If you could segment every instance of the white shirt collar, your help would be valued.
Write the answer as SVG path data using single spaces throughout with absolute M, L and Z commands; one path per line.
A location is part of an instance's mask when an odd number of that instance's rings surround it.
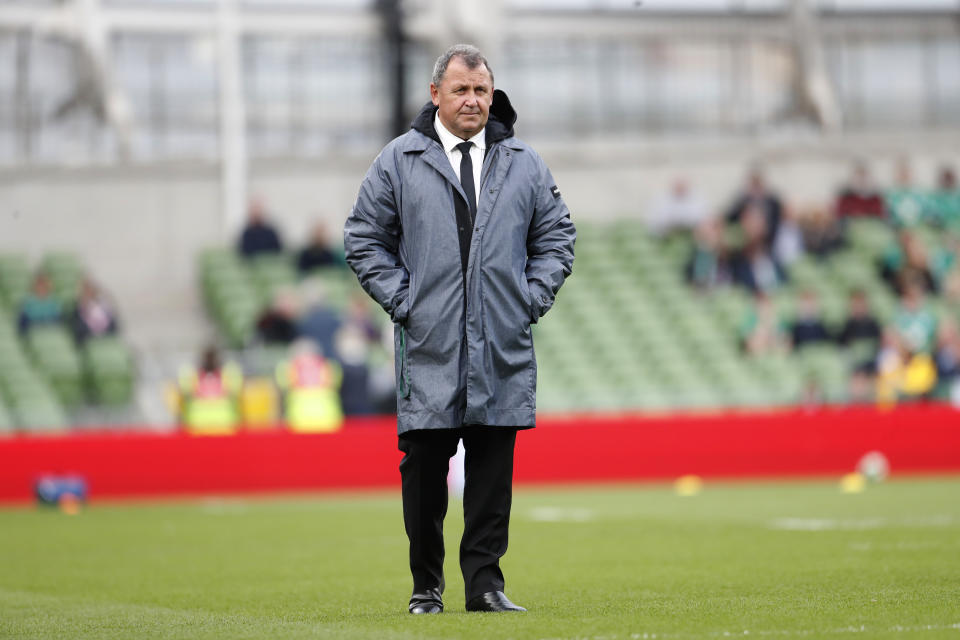
M 436 112 L 434 122 L 434 126 L 443 147 L 446 153 L 450 153 L 455 150 L 456 146 L 465 141 L 448 131 L 439 118 L 439 111 Z M 467 141 L 472 142 L 480 149 L 485 151 L 485 127 Z

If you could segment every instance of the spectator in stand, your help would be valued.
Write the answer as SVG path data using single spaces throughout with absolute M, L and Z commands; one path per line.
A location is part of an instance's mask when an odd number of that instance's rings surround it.
M 858 369 L 862 368 L 872 373 L 875 368 L 876 359 L 880 344 L 881 336 L 881 329 L 879 323 L 871 312 L 868 299 L 864 291 L 855 289 L 850 295 L 847 318 L 836 338 L 839 345 L 853 353 L 854 366 Z
M 262 343 L 288 345 L 299 337 L 297 325 L 298 301 L 295 292 L 285 290 L 277 293 L 271 305 L 259 318 L 256 326 L 257 336 Z
M 775 257 L 771 254 L 769 246 L 766 241 L 768 233 L 764 211 L 759 205 L 751 204 L 742 213 L 739 219 L 743 230 L 744 238 L 743 248 L 734 254 L 731 261 L 731 271 L 733 281 L 755 293 L 760 292 L 768 293 L 780 287 L 786 280 L 786 273 Z
M 71 326 L 76 343 L 82 343 L 91 338 L 115 334 L 118 328 L 117 317 L 114 306 L 90 278 L 85 278 L 82 283 L 80 294 L 75 305 L 71 318 Z
M 937 396 L 949 400 L 955 405 L 960 404 L 960 333 L 955 322 L 950 321 L 942 323 L 938 331 L 937 342 L 934 358 L 937 370 L 938 383 Z
M 885 206 L 890 220 L 896 227 L 903 228 L 914 227 L 930 220 L 933 214 L 929 194 L 914 185 L 911 168 L 906 158 L 902 158 L 898 161 L 896 169 L 895 186 L 885 192 Z
M 201 434 L 222 434 L 231 433 L 237 428 L 240 414 L 238 400 L 243 384 L 243 377 L 239 367 L 232 363 L 222 364 L 219 349 L 211 345 L 203 351 L 199 365 L 196 369 L 188 366 L 182 367 L 179 376 L 179 403 L 181 420 L 190 432 Z
M 905 284 L 899 307 L 894 316 L 893 325 L 900 335 L 906 348 L 913 353 L 930 353 L 932 349 L 937 330 L 937 319 L 926 303 L 923 283 L 915 279 L 910 279 Z
M 343 324 L 339 313 L 327 304 L 326 294 L 321 283 L 314 281 L 305 281 L 302 290 L 302 300 L 305 311 L 299 319 L 297 331 L 300 336 L 309 338 L 320 347 L 322 352 L 336 358 L 335 343 L 335 336 Z
M 844 225 L 839 221 L 830 208 L 822 206 L 812 206 L 806 210 L 800 219 L 804 246 L 805 250 L 818 258 L 823 259 L 846 245 Z
M 799 405 L 807 412 L 815 412 L 826 404 L 826 398 L 822 384 L 818 378 L 814 375 L 809 375 L 804 381 L 801 390 L 799 401 Z
M 44 272 L 39 272 L 35 276 L 30 290 L 20 304 L 18 316 L 18 329 L 21 334 L 26 334 L 33 326 L 41 325 L 60 324 L 63 319 L 63 309 L 61 303 L 52 293 L 52 284 L 48 275 Z
M 790 329 L 791 342 L 794 350 L 798 350 L 812 344 L 823 343 L 830 341 L 830 335 L 824 322 L 816 294 L 811 290 L 807 289 L 802 292 L 798 304 L 798 309 Z
M 954 308 L 960 308 L 960 267 L 954 267 L 949 273 L 945 274 L 942 287 L 942 294 L 945 301 Z
M 292 431 L 302 433 L 326 433 L 339 430 L 343 422 L 343 412 L 340 400 L 339 389 L 342 382 L 342 371 L 336 362 L 324 357 L 319 346 L 307 338 L 299 338 L 290 346 L 291 358 L 278 364 L 276 376 L 278 385 L 285 395 L 285 408 L 284 413 L 287 425 Z
M 348 415 L 361 415 L 373 413 L 374 409 L 370 391 L 370 371 L 368 366 L 369 340 L 363 328 L 351 323 L 346 323 L 336 336 L 337 353 L 343 372 L 343 383 L 340 389 L 340 396 L 344 413 Z
M 701 291 L 709 291 L 720 285 L 729 283 L 731 279 L 726 248 L 724 242 L 722 221 L 717 218 L 708 218 L 703 220 L 696 226 L 693 237 L 694 243 L 690 257 L 685 266 L 685 276 L 688 283 Z
M 847 403 L 853 405 L 869 405 L 876 402 L 876 395 L 875 390 L 876 384 L 875 379 L 876 363 L 875 361 L 865 365 L 854 366 L 848 385 L 847 396 Z
M 881 219 L 885 218 L 885 202 L 880 192 L 873 186 L 869 171 L 865 163 L 859 162 L 854 165 L 850 183 L 842 188 L 836 200 L 835 207 L 836 213 L 839 218 L 852 218 L 867 217 Z
M 357 328 L 362 332 L 368 344 L 372 344 L 379 343 L 382 338 L 381 328 L 377 325 L 371 312 L 371 306 L 369 300 L 364 296 L 357 294 L 351 297 L 347 308 L 345 312 L 344 322 Z
M 950 276 L 957 268 L 960 255 L 960 236 L 952 232 L 944 232 L 940 234 L 942 238 L 942 246 L 936 248 L 929 261 L 931 273 L 936 283 L 937 290 L 943 292 Z
M 954 169 L 945 165 L 939 172 L 937 188 L 931 198 L 934 218 L 939 225 L 945 228 L 960 232 L 960 189 Z
M 264 254 L 273 254 L 282 252 L 282 244 L 278 233 L 274 227 L 268 222 L 264 205 L 261 199 L 255 198 L 250 202 L 248 214 L 248 222 L 241 235 L 238 248 L 243 257 L 250 258 Z
M 910 401 L 926 397 L 937 385 L 937 369 L 929 352 L 912 350 L 910 344 L 910 339 L 895 328 L 889 328 L 884 332 L 882 345 L 877 362 L 877 371 L 876 394 L 878 403 L 891 406 L 901 400 Z
M 899 232 L 896 244 L 887 249 L 881 259 L 881 276 L 898 294 L 902 294 L 904 290 L 904 283 L 908 280 L 919 280 L 927 293 L 935 293 L 937 288 L 935 279 L 929 265 L 928 254 L 921 240 L 912 231 L 904 229 Z
M 746 188 L 743 193 L 738 196 L 726 215 L 728 222 L 735 223 L 742 223 L 742 218 L 747 210 L 758 210 L 762 212 L 766 226 L 765 241 L 768 249 L 772 249 L 783 215 L 783 204 L 779 197 L 767 187 L 762 171 L 758 168 L 753 168 L 749 174 Z
M 688 234 L 711 214 L 705 201 L 692 191 L 686 178 L 680 177 L 675 180 L 668 192 L 661 195 L 652 205 L 648 220 L 648 224 L 652 233 L 659 236 L 665 236 L 676 233 Z
M 741 348 L 749 355 L 756 356 L 785 351 L 787 346 L 787 334 L 786 327 L 779 315 L 771 299 L 765 293 L 759 292 L 754 296 L 754 304 L 745 317 L 740 329 L 740 338 Z
M 788 267 L 803 255 L 804 249 L 804 242 L 802 230 L 799 222 L 797 213 L 790 207 L 786 205 L 783 209 L 783 217 L 772 246 L 772 253 L 779 264 Z
M 317 223 L 312 230 L 310 242 L 300 251 L 297 257 L 298 272 L 302 275 L 319 268 L 344 265 L 343 261 L 339 259 L 337 255 L 330 247 L 327 229 L 324 223 Z

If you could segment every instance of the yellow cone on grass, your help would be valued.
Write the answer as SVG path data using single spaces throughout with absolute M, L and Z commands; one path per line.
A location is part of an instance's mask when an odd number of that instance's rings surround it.
M 58 506 L 62 513 L 69 515 L 78 515 L 81 510 L 81 502 L 77 497 L 71 494 L 64 494 L 58 501 Z
M 674 484 L 674 488 L 677 495 L 684 497 L 694 496 L 700 493 L 703 487 L 703 483 L 700 477 L 695 475 L 685 475 L 677 479 Z
M 860 493 L 865 490 L 867 482 L 866 478 L 861 473 L 850 473 L 843 476 L 840 481 L 840 488 L 842 492 L 847 494 Z

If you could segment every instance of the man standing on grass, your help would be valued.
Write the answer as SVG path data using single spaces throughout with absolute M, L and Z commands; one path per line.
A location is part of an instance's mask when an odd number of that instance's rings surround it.
M 405 454 L 400 465 L 405 528 L 409 539 L 413 590 L 409 606 L 410 613 L 441 613 L 444 584 L 442 527 L 448 500 L 446 481 L 449 460 L 462 438 L 465 447 L 464 532 L 459 551 L 468 611 L 525 611 L 506 598 L 499 561 L 507 549 L 516 431 L 535 426 L 536 365 L 530 327 L 553 305 L 555 295 L 572 269 L 575 228 L 550 172 L 536 152 L 512 135 L 516 115 L 505 93 L 494 89 L 491 67 L 476 47 L 456 44 L 436 61 L 430 89 L 431 97 L 406 133 L 386 145 L 367 173 L 344 230 L 345 256 L 366 292 L 389 313 L 395 325 L 395 367 L 397 384 L 399 449 Z

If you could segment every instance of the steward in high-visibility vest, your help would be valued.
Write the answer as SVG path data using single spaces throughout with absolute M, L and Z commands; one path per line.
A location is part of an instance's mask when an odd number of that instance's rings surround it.
M 343 413 L 339 395 L 342 373 L 336 362 L 323 358 L 314 342 L 301 339 L 294 344 L 292 360 L 278 364 L 277 375 L 278 385 L 286 394 L 285 411 L 287 424 L 292 431 L 302 433 L 321 433 L 339 430 L 343 422 Z
M 182 370 L 180 376 L 181 406 L 183 423 L 189 432 L 196 435 L 219 435 L 236 433 L 239 422 L 237 398 L 242 385 L 242 374 L 239 368 L 231 362 L 221 366 L 218 352 L 213 348 L 208 348 L 204 353 L 200 367 L 196 369 L 187 367 Z

